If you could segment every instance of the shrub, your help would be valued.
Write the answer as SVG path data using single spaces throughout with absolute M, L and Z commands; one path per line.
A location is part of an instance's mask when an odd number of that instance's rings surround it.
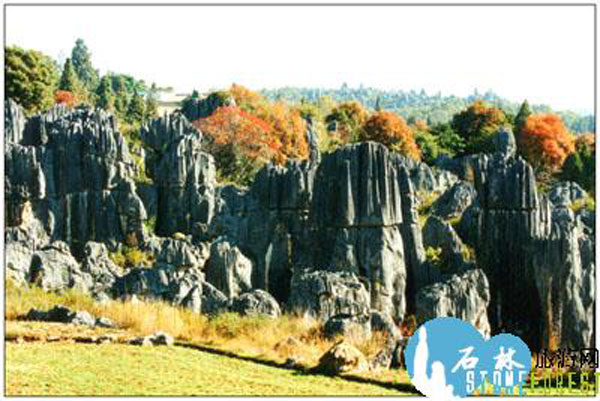
M 435 266 L 440 266 L 442 261 L 441 257 L 442 253 L 442 248 L 440 247 L 433 247 L 430 246 L 426 247 L 425 252 L 426 260 L 430 263 Z
M 585 198 L 581 198 L 576 200 L 572 202 L 570 206 L 571 210 L 575 213 L 577 213 L 582 210 L 587 210 L 591 212 L 595 212 L 595 202 L 594 198 L 588 195 Z
M 113 262 L 123 268 L 140 267 L 148 267 L 152 265 L 153 261 L 152 255 L 137 248 L 126 246 L 122 246 L 119 250 L 110 253 L 109 256 Z

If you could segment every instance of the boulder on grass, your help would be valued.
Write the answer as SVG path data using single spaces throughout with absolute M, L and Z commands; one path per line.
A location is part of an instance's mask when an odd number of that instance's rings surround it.
M 332 375 L 337 375 L 341 373 L 369 371 L 370 366 L 365 356 L 355 347 L 344 341 L 341 341 L 336 344 L 321 357 L 317 369 L 321 372 Z

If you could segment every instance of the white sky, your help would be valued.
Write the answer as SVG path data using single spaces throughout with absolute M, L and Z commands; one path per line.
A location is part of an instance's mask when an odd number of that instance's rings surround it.
M 365 85 L 388 89 L 424 89 L 429 93 L 469 95 L 476 87 L 481 93 L 489 89 L 516 102 L 528 97 L 530 103 L 544 103 L 558 109 L 592 112 L 594 105 L 594 50 L 593 7 L 585 7 L 375 7 L 157 7 L 7 6 L 6 11 L 6 44 L 40 50 L 54 57 L 69 55 L 76 37 L 83 38 L 91 51 L 93 63 L 102 73 L 108 70 L 130 74 L 162 86 L 173 86 L 180 91 L 225 87 L 235 82 L 256 90 L 264 87 L 301 86 L 339 87 L 345 81 L 351 86 Z

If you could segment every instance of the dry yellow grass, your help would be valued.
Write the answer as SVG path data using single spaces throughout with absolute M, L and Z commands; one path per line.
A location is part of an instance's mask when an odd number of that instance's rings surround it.
M 119 327 L 135 335 L 147 335 L 159 331 L 168 332 L 178 340 L 228 351 L 245 356 L 282 363 L 289 358 L 293 358 L 306 367 L 313 367 L 322 355 L 336 342 L 322 336 L 322 324 L 312 319 L 293 315 L 284 315 L 276 320 L 265 317 L 246 317 L 233 313 L 227 313 L 211 318 L 195 313 L 188 309 L 173 306 L 163 302 L 125 301 L 110 301 L 104 304 L 96 303 L 88 296 L 70 290 L 60 294 L 46 292 L 38 288 L 19 288 L 7 279 L 6 294 L 6 320 L 14 320 L 27 313 L 30 308 L 49 309 L 57 304 L 61 304 L 76 310 L 86 310 L 94 315 L 107 317 L 117 323 Z M 369 358 L 373 357 L 381 348 L 386 339 L 382 336 L 374 335 L 371 339 L 365 340 L 356 335 L 346 339 L 354 344 Z

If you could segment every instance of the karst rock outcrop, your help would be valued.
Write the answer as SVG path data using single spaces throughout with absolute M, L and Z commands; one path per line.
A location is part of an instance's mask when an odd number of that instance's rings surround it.
M 496 152 L 445 160 L 433 168 L 406 158 L 373 141 L 347 145 L 321 155 L 314 132 L 307 130 L 312 154 L 308 160 L 292 160 L 282 166 L 266 165 L 248 188 L 217 184 L 215 161 L 205 150 L 205 137 L 178 111 L 144 125 L 140 133 L 145 179 L 138 179 L 139 169 L 114 118 L 105 111 L 57 106 L 46 113 L 26 118 L 21 108 L 11 100 L 5 102 L 5 272 L 19 284 L 37 285 L 48 290 L 81 289 L 98 298 L 154 298 L 210 315 L 230 311 L 248 315 L 279 316 L 282 311 L 300 313 L 342 327 L 347 322 L 362 322 L 373 329 L 396 333 L 398 324 L 411 314 L 427 317 L 454 316 L 473 322 L 485 335 L 506 331 L 522 336 L 533 350 L 551 344 L 581 348 L 593 346 L 595 213 L 584 208 L 573 211 L 570 205 L 586 196 L 582 189 L 568 182 L 556 186 L 548 196 L 538 192 L 532 167 L 517 155 L 513 133 L 503 129 L 495 136 Z M 425 217 L 416 212 L 422 195 L 433 192 L 440 195 Z M 117 266 L 113 256 L 133 250 L 142 253 L 144 262 L 129 261 L 127 266 Z M 441 260 L 429 260 L 425 248 L 442 248 Z

